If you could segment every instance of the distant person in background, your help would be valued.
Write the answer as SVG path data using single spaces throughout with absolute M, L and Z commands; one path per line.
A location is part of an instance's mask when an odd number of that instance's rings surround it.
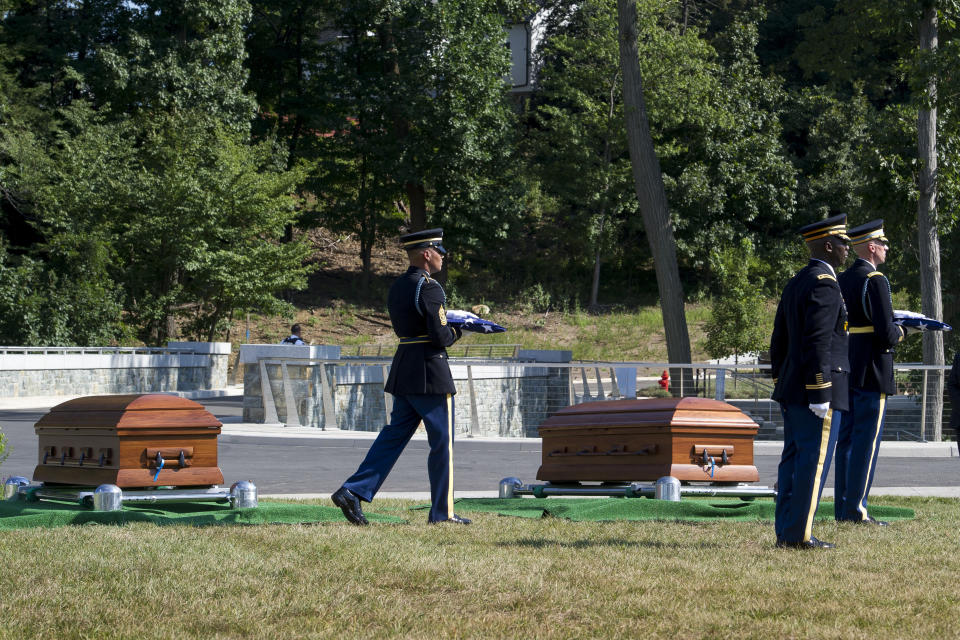
M 298 346 L 306 345 L 306 342 L 301 337 L 301 328 L 299 324 L 294 324 L 291 328 L 291 335 L 281 341 L 281 344 L 284 344 Z
M 954 436 L 960 444 L 960 348 L 958 348 L 955 354 L 947 385 L 950 397 L 951 405 L 951 413 L 950 426 L 954 431 Z

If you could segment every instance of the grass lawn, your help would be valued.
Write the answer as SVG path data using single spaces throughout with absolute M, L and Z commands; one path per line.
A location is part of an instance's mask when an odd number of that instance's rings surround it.
M 465 333 L 459 345 L 519 344 L 524 349 L 549 349 L 572 350 L 573 360 L 666 362 L 667 352 L 661 312 L 659 307 L 647 307 L 613 310 L 601 313 L 589 313 L 583 310 L 540 313 L 516 309 L 496 309 L 486 316 L 508 328 L 507 333 L 495 334 Z M 397 343 L 385 308 L 362 307 L 350 304 L 340 304 L 322 308 L 300 309 L 293 319 L 302 325 L 305 340 L 314 345 L 323 344 L 342 345 L 347 351 L 358 345 L 370 347 L 381 344 L 391 356 Z M 250 330 L 249 342 L 273 344 L 289 334 L 290 318 L 255 316 L 248 325 L 244 319 L 235 323 L 230 333 L 235 352 L 246 339 L 246 330 Z M 694 363 L 709 359 L 704 347 L 704 324 L 710 317 L 710 307 L 704 304 L 687 304 L 686 313 Z M 769 323 L 772 329 L 772 309 Z
M 412 524 L 357 527 L 344 524 L 192 527 L 143 525 L 71 527 L 0 532 L 0 591 L 0 638 L 380 638 L 385 637 L 562 638 L 960 638 L 960 563 L 957 540 L 959 500 L 883 497 L 877 503 L 914 508 L 917 518 L 882 528 L 818 522 L 814 535 L 838 543 L 836 551 L 799 551 L 774 549 L 771 523 L 573 522 L 552 518 L 533 520 L 475 513 L 471 527 L 426 525 L 423 511 L 407 512 L 410 502 L 377 500 L 369 510 L 409 517 Z

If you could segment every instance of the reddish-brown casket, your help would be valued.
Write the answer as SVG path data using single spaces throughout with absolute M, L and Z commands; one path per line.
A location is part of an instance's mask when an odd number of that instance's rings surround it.
M 556 483 L 587 481 L 623 482 L 652 481 L 664 476 L 672 476 L 682 481 L 729 482 L 756 482 L 759 476 L 753 461 L 753 443 L 759 426 L 733 405 L 715 400 L 689 397 L 685 398 L 660 398 L 591 402 L 564 408 L 547 419 L 538 429 L 542 439 L 542 464 L 537 473 L 538 479 Z
M 39 439 L 39 459 L 32 480 L 49 483 L 90 486 L 114 484 L 122 488 L 161 486 L 207 486 L 221 484 L 224 480 L 217 461 L 217 439 L 222 424 L 199 403 L 175 396 L 159 394 L 90 396 L 67 401 L 54 407 L 36 423 L 35 430 Z

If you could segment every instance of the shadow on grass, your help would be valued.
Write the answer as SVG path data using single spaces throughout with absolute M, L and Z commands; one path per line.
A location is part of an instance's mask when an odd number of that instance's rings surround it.
M 694 544 L 684 544 L 673 542 L 666 542 L 655 540 L 642 540 L 619 538 L 610 538 L 601 540 L 585 539 L 571 541 L 556 539 L 532 538 L 523 538 L 513 542 L 505 542 L 498 545 L 505 548 L 513 548 L 517 547 L 538 549 L 551 548 L 564 548 L 581 549 L 623 547 L 634 547 L 654 549 L 681 549 L 691 546 L 695 546 L 699 548 L 722 548 L 722 545 L 715 543 L 704 543 L 699 541 Z

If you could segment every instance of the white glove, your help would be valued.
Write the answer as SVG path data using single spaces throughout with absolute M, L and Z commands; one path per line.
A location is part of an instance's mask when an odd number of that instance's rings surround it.
M 808 405 L 809 408 L 818 418 L 823 419 L 826 415 L 830 408 L 830 401 L 823 403 L 812 403 Z

